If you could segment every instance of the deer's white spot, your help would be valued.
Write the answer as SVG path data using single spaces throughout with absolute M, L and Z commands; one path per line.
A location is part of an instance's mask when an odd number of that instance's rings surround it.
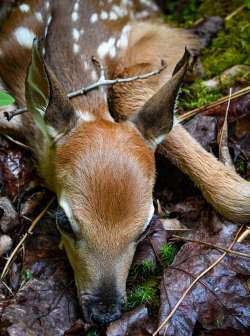
M 42 15 L 40 12 L 36 12 L 35 15 L 36 19 L 40 22 L 44 21 L 43 20 Z
M 104 58 L 109 52 L 111 57 L 114 57 L 112 56 L 111 55 L 111 51 L 113 56 L 115 54 L 115 50 L 113 49 L 115 44 L 115 38 L 111 37 L 108 41 L 105 41 L 101 43 L 98 47 L 97 51 L 98 55 L 100 58 Z
M 73 22 L 77 21 L 79 17 L 78 13 L 74 11 L 72 14 L 72 20 Z
M 143 10 L 145 11 L 142 11 L 138 13 L 136 13 L 136 16 L 135 14 L 136 19 L 141 19 L 145 18 L 149 16 L 149 12 L 147 10 Z
M 75 28 L 73 30 L 72 28 L 72 33 L 74 40 L 78 41 L 80 37 L 80 31 Z
M 23 3 L 24 4 L 19 5 L 19 8 L 21 12 L 25 13 L 29 12 L 30 8 L 31 7 L 27 4 Z
M 46 10 L 48 10 L 50 6 L 50 5 L 49 1 L 46 1 L 45 6 Z
M 112 20 L 117 20 L 118 18 L 118 16 L 115 12 L 111 11 L 109 15 L 109 19 Z
M 108 18 L 108 13 L 107 12 L 102 10 L 100 16 L 101 19 L 103 20 L 107 20 Z
M 35 32 L 33 32 L 27 28 L 23 27 L 19 27 L 13 33 L 18 43 L 22 46 L 26 48 L 31 48 L 33 43 L 34 38 L 36 37 L 34 33 Z
M 98 21 L 98 17 L 97 13 L 93 13 L 90 18 L 90 23 L 94 23 Z
M 122 30 L 121 35 L 117 42 L 117 47 L 120 48 L 126 48 L 128 44 L 128 35 L 131 28 L 131 26 L 130 25 L 126 25 Z
M 114 45 L 110 48 L 109 55 L 110 53 L 110 57 L 114 58 L 116 55 L 116 49 Z
M 91 77 L 93 81 L 97 80 L 97 75 L 95 70 L 92 70 L 91 75 Z
M 94 114 L 87 111 L 77 111 L 77 114 L 80 119 L 81 120 L 86 122 L 95 121 L 96 119 L 96 118 Z
M 73 52 L 76 54 L 79 52 L 80 48 L 79 44 L 75 43 L 73 45 Z
M 127 15 L 128 11 L 127 13 L 127 8 L 122 7 L 117 5 L 113 5 L 112 7 L 112 11 L 116 13 L 118 16 L 118 17 L 122 17 L 126 15 Z
M 79 9 L 79 3 L 77 1 L 74 5 L 74 11 L 78 11 Z
M 83 27 L 80 31 L 80 34 L 83 35 L 84 34 L 84 30 Z
M 84 69 L 87 70 L 88 70 L 89 66 L 87 61 L 85 61 L 83 63 L 84 65 Z

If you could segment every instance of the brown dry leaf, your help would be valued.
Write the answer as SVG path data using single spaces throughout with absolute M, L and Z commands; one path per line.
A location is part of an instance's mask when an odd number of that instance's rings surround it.
M 107 329 L 106 334 L 108 336 L 126 336 L 130 335 L 137 336 L 147 336 L 151 335 L 155 327 L 154 322 L 150 321 L 147 308 L 145 306 L 141 306 L 130 312 L 125 313 L 120 320 L 115 321 L 110 324 Z
M 79 317 L 78 305 L 75 290 L 72 272 L 68 264 L 65 254 L 59 250 L 59 236 L 55 227 L 54 219 L 47 215 L 42 222 L 36 228 L 34 234 L 26 241 L 25 255 L 22 266 L 22 277 L 21 286 L 17 291 L 14 298 L 10 297 L 9 302 L 2 308 L 0 334 L 6 336 L 23 335 L 38 336 L 36 335 L 56 336 L 63 335 Z M 5 300 L 8 299 L 6 290 L 2 290 L 5 294 Z
M 35 175 L 30 152 L 26 150 L 18 148 L 17 146 L 6 141 L 1 138 L 0 141 L 0 180 L 2 184 L 2 191 L 4 191 L 11 200 L 15 200 L 19 197 Z
M 235 336 L 240 331 L 247 331 L 250 327 L 250 294 L 246 286 L 246 280 L 250 273 L 250 260 L 227 255 L 220 264 L 203 277 L 200 282 L 193 287 L 191 291 L 183 301 L 174 315 L 166 327 L 162 329 L 161 335 L 165 335 L 192 336 L 197 323 L 207 330 L 220 329 L 222 330 L 230 328 L 235 329 Z M 222 254 L 218 251 L 196 243 L 185 243 L 177 255 L 172 265 L 164 271 L 161 287 L 161 303 L 159 315 L 160 323 L 163 322 L 183 293 L 197 276 L 217 259 Z M 200 232 L 191 238 L 198 239 L 223 246 L 227 246 L 233 237 L 235 230 L 235 225 L 225 225 L 223 229 L 218 235 L 208 235 L 206 231 Z M 242 252 L 249 253 L 250 249 L 250 244 L 236 244 L 235 249 Z

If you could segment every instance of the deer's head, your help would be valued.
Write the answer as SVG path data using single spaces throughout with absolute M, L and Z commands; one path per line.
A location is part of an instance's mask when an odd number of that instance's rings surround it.
M 26 101 L 40 135 L 39 140 L 34 146 L 38 152 L 39 168 L 44 178 L 57 195 L 58 201 L 66 216 L 58 224 L 64 246 L 73 269 L 80 303 L 85 319 L 106 323 L 119 317 L 126 298 L 126 278 L 138 243 L 153 216 L 152 194 L 155 176 L 154 150 L 172 128 L 174 107 L 180 84 L 187 69 L 189 56 L 187 50 L 177 66 L 171 80 L 158 91 L 131 120 L 121 123 L 98 119 L 87 122 L 80 120 L 61 86 L 50 69 L 45 63 L 38 48 L 38 43 L 34 42 L 31 62 L 26 81 Z

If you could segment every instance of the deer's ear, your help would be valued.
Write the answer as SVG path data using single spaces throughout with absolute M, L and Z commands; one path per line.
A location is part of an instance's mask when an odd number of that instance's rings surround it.
M 64 134 L 74 126 L 76 121 L 76 117 L 73 106 L 71 104 L 66 94 L 53 73 L 46 64 L 42 56 L 41 49 L 39 41 L 36 38 L 33 43 L 31 64 L 28 69 L 25 86 L 26 103 L 28 109 L 33 115 L 35 123 L 39 127 L 43 134 L 45 136 L 49 138 L 55 138 L 62 134 Z
M 174 69 L 172 78 L 165 84 L 161 87 L 159 91 L 154 94 L 144 105 L 138 113 L 130 119 L 136 126 L 142 134 L 146 140 L 154 146 L 160 143 L 173 127 L 174 113 L 175 106 L 179 90 L 183 80 L 188 68 L 190 59 L 190 53 L 186 48 L 183 56 Z

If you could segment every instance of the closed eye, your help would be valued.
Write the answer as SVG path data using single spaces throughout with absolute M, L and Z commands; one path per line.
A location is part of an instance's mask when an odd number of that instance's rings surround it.
M 76 237 L 75 233 L 72 228 L 72 226 L 69 220 L 64 211 L 61 207 L 58 207 L 57 211 L 56 212 L 56 222 L 58 229 L 64 233 L 69 235 L 73 238 L 76 239 Z

